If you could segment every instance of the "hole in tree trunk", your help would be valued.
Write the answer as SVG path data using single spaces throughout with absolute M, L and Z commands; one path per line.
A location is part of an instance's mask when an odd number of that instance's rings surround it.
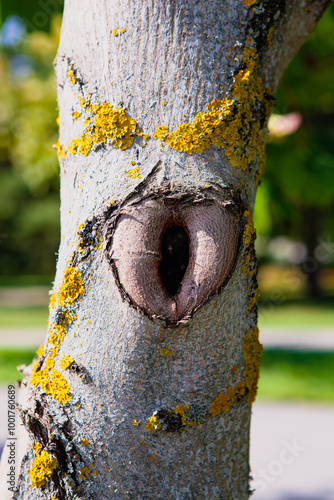
M 168 293 L 172 296 L 175 296 L 180 286 L 189 262 L 189 245 L 188 236 L 184 228 L 180 226 L 172 226 L 167 229 L 162 238 L 161 249 L 162 258 L 159 270 L 162 281 Z

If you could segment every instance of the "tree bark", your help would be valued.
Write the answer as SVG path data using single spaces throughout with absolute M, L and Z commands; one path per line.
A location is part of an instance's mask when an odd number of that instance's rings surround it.
M 73 498 L 247 499 L 249 495 L 249 428 L 252 403 L 255 397 L 261 350 L 257 331 L 255 235 L 252 216 L 256 187 L 263 173 L 265 130 L 278 81 L 284 69 L 328 4 L 327 0 L 263 2 L 234 0 L 227 4 L 215 0 L 199 1 L 67 0 L 65 6 L 60 45 L 55 61 L 60 115 L 60 139 L 57 145 L 61 168 L 61 241 L 46 342 L 20 388 L 19 412 L 28 445 L 21 455 L 16 499 Z

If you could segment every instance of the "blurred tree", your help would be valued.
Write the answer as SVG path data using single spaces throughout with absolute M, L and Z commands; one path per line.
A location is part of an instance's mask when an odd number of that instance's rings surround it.
M 1 275 L 22 273 L 39 274 L 52 274 L 55 266 L 54 254 L 57 250 L 59 243 L 59 187 L 57 155 L 50 146 L 57 141 L 57 117 L 55 85 L 52 63 L 57 47 L 61 20 L 59 15 L 52 20 L 49 34 L 37 31 L 21 38 L 12 44 L 7 44 L 2 30 L 2 44 L 0 58 L 0 200 L 1 205 L 0 218 L 0 271 Z M 17 18 L 12 19 L 11 33 L 15 32 L 14 23 L 21 23 Z
M 315 31 L 308 39 L 286 71 L 279 86 L 275 112 L 283 114 L 298 110 L 303 118 L 303 123 L 296 133 L 282 138 L 272 137 L 267 146 L 267 159 L 266 174 L 263 179 L 263 185 L 259 188 L 256 211 L 259 233 L 270 236 L 285 235 L 300 239 L 307 246 L 308 258 L 302 267 L 307 276 L 310 294 L 316 297 L 319 293 L 318 277 L 319 263 L 314 260 L 315 251 L 321 237 L 327 232 L 334 230 L 333 218 L 334 198 L 334 81 L 333 77 L 334 59 L 334 40 L 332 36 L 334 25 L 334 5 L 332 4 L 319 22 Z M 272 222 L 268 225 L 268 214 Z

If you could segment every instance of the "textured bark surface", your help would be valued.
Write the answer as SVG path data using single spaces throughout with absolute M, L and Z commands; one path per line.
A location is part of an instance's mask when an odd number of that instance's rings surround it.
M 263 169 L 263 132 L 282 71 L 321 15 L 327 1 L 259 2 L 235 0 L 225 4 L 216 0 L 196 1 L 67 0 L 56 66 L 60 115 L 61 211 L 62 237 L 50 313 L 50 327 L 45 347 L 21 389 L 19 411 L 26 433 L 26 449 L 21 452 L 21 464 L 16 499 L 75 498 L 248 499 L 249 472 L 248 457 L 251 404 L 255 396 L 260 350 L 257 338 L 255 235 L 251 217 L 257 184 Z M 174 298 L 166 293 L 159 274 L 159 250 L 164 229 L 175 222 L 184 226 L 189 238 L 189 263 L 180 288 Z M 183 122 L 188 133 L 175 132 Z

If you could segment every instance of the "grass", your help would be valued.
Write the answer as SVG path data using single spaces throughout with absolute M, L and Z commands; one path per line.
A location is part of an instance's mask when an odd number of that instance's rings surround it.
M 46 328 L 47 321 L 48 317 L 48 305 L 44 306 L 16 307 L 8 307 L 0 306 L 0 328 L 4 329 L 7 328 Z
M 22 376 L 20 372 L 19 373 L 16 366 L 23 364 L 29 365 L 31 362 L 35 354 L 35 350 L 29 349 L 0 349 L 0 384 L 5 385 L 10 383 L 14 384 L 16 380 L 22 380 Z
M 284 303 L 275 303 L 271 301 L 264 301 L 259 303 L 259 327 L 270 327 L 301 328 L 324 327 L 333 328 L 334 322 L 334 299 L 321 300 L 323 301 L 299 300 L 291 301 Z
M 259 399 L 276 400 L 305 400 L 317 402 L 334 402 L 334 352 L 323 352 L 301 351 L 281 349 L 267 349 L 263 352 L 258 394 Z

